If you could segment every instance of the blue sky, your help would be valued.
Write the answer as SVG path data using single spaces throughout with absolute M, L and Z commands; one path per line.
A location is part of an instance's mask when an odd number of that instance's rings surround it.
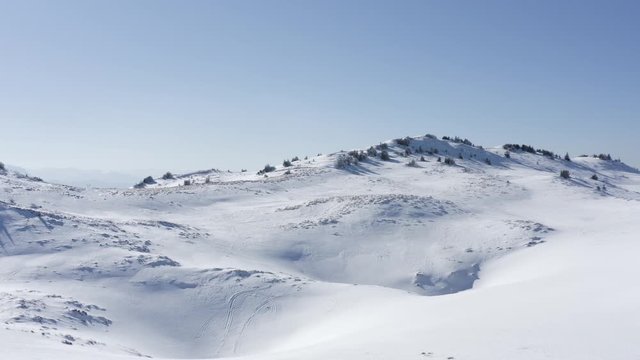
M 67 167 L 114 170 L 153 169 L 179 170 L 211 168 L 253 169 L 291 157 L 365 146 L 393 137 L 429 133 L 464 136 L 485 147 L 515 141 L 570 154 L 606 152 L 639 167 L 640 153 L 636 140 L 640 127 L 640 1 L 160 1 L 54 1 L 0 1 L 0 161 L 27 167 Z

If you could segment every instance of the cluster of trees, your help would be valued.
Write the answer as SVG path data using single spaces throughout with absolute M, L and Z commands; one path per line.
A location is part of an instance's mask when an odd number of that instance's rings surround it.
M 540 154 L 550 158 L 561 159 L 562 157 L 556 154 L 551 151 L 543 149 L 536 149 L 529 145 L 521 144 L 503 144 L 503 149 L 507 150 L 505 153 L 505 157 L 510 158 L 510 151 L 522 151 L 534 154 Z M 610 154 L 599 153 L 601 154 L 593 154 L 592 156 L 601 160 L 610 161 L 620 161 L 619 159 L 613 160 Z M 567 161 L 571 161 L 571 158 L 567 152 L 563 158 L 563 159 Z M 586 157 L 589 155 L 580 155 L 580 157 Z
M 283 162 L 283 167 L 289 167 L 293 165 L 293 162 L 299 161 L 300 159 L 297 155 L 290 159 L 292 160 L 285 159 Z
M 505 144 L 502 149 L 509 151 L 522 151 L 534 154 L 540 154 L 547 157 L 552 158 L 561 158 L 551 151 L 544 149 L 536 149 L 532 146 L 524 144 Z M 568 153 L 567 156 L 568 158 Z
M 516 144 L 505 144 L 504 146 L 503 144 L 503 149 L 510 151 L 522 151 L 531 153 L 535 154 L 536 150 L 532 146 L 523 144 L 522 145 Z
M 456 143 L 460 143 L 471 146 L 475 146 L 471 141 L 466 138 L 464 138 L 464 139 L 457 136 L 456 136 L 452 138 L 448 136 L 444 136 L 443 135 L 442 140 L 450 141 Z
M 347 153 L 350 156 L 358 161 L 363 161 L 367 159 L 368 155 L 368 153 L 363 151 L 353 150 Z
M 299 161 L 300 160 L 298 156 L 294 156 L 291 160 L 285 159 L 283 162 L 283 167 L 289 167 L 293 165 L 293 162 Z
M 407 147 L 404 150 L 404 156 L 408 156 L 413 153 L 422 154 L 426 153 L 430 155 L 436 154 L 440 153 L 437 148 L 432 148 L 425 150 L 421 145 L 416 148 L 410 146 L 413 138 L 409 137 L 394 139 L 394 142 L 399 145 Z M 462 139 L 458 137 L 450 138 L 445 136 L 443 139 L 452 141 L 462 143 L 473 146 L 473 144 L 467 139 Z M 388 149 L 388 144 L 382 143 L 374 148 L 372 147 L 368 152 L 372 150 Z M 437 139 L 436 135 L 426 134 L 425 137 Z M 371 156 L 376 156 L 375 152 L 373 152 L 368 154 Z
M 388 150 L 387 152 L 388 146 L 385 144 L 381 144 L 374 148 L 373 146 L 366 150 L 368 151 L 356 150 L 352 150 L 345 154 L 340 154 L 337 158 L 335 164 L 336 168 L 342 169 L 348 166 L 353 165 L 357 165 L 359 162 L 364 161 L 369 157 L 374 157 L 379 156 L 381 160 L 386 161 L 390 161 L 390 156 Z M 379 151 L 375 148 L 383 149 Z
M 605 154 L 601 153 L 599 154 L 593 154 L 592 156 L 593 158 L 597 158 L 601 160 L 610 161 L 614 161 L 618 162 L 621 160 L 619 159 L 613 160 L 613 159 L 610 154 Z M 582 154 L 584 155 L 580 155 L 579 157 L 587 157 L 590 155 Z
M 410 137 L 404 137 L 406 138 L 401 138 L 393 140 L 399 145 L 405 146 L 409 146 L 411 142 L 411 140 L 414 140 Z
M 557 158 L 559 157 L 552 152 L 544 149 L 537 149 L 536 152 L 542 154 L 542 155 L 553 159 L 553 158 Z
M 418 146 L 417 150 L 416 148 L 415 151 L 416 153 L 421 154 L 426 153 L 430 155 L 436 154 L 440 153 L 439 152 L 437 148 L 430 148 L 429 150 L 425 150 L 421 147 L 423 146 Z

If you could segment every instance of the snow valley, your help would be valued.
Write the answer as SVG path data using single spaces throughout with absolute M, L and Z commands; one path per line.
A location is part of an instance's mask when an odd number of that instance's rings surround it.
M 49 183 L 12 171 L 0 169 L 0 345 L 10 359 L 125 359 L 130 358 L 353 359 L 640 359 L 640 294 L 636 258 L 640 250 L 640 172 L 606 154 L 562 156 L 526 145 L 509 144 L 498 148 L 481 148 L 464 139 L 428 135 L 391 140 L 361 150 L 295 158 L 254 171 L 233 172 L 213 170 L 149 177 L 131 189 L 87 189 Z

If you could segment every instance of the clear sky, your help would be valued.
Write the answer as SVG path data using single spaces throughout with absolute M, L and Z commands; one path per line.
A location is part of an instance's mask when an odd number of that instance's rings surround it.
M 640 1 L 350 1 L 282 1 L 42 0 L 0 0 L 0 161 L 26 167 L 68 167 L 111 170 L 154 169 L 178 170 L 211 168 L 252 169 L 290 157 L 366 146 L 389 138 L 429 133 L 466 137 L 478 144 L 489 146 L 511 142 L 526 143 L 564 153 L 608 152 L 637 167 L 640 163 Z

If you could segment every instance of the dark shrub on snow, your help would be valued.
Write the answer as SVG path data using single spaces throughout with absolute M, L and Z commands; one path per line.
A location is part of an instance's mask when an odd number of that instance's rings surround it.
M 275 167 L 270 165 L 271 164 L 266 164 L 264 168 L 257 173 L 259 175 L 261 175 L 266 174 L 266 173 L 275 171 L 276 169 Z
M 339 169 L 343 169 L 348 167 L 352 165 L 356 165 L 359 161 L 357 159 L 347 154 L 341 154 L 336 158 L 335 167 Z
M 373 157 L 377 156 L 377 151 L 372 145 L 367 151 L 368 156 Z

